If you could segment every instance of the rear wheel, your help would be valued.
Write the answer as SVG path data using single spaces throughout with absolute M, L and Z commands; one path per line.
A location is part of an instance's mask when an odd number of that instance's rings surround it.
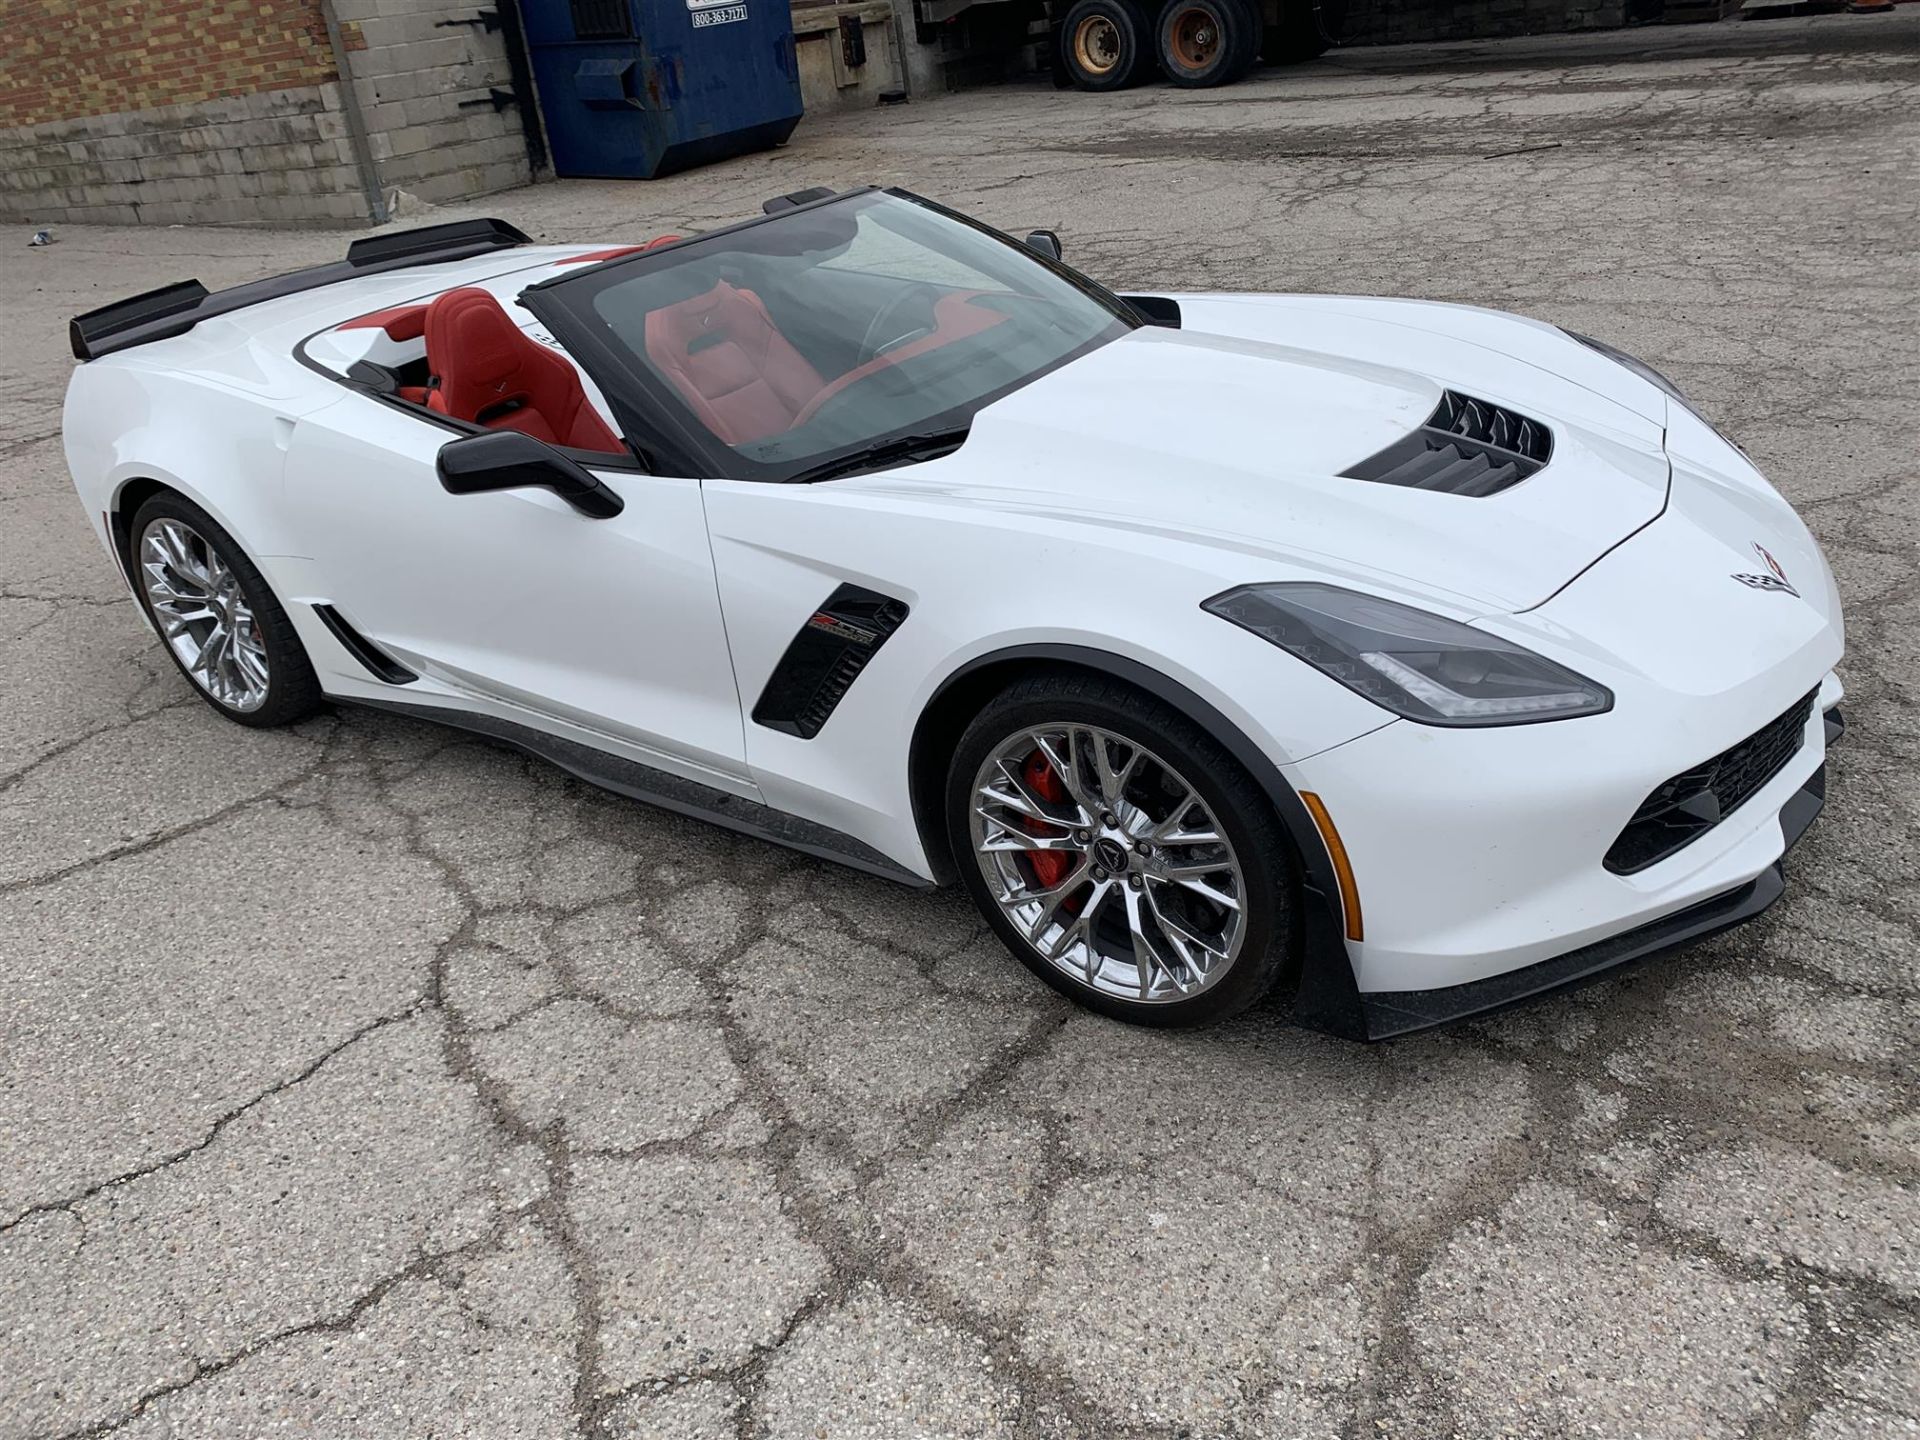
M 1089 91 L 1111 91 L 1129 86 L 1142 79 L 1152 63 L 1152 28 L 1145 12 L 1135 0 L 1078 0 L 1064 15 L 1056 36 L 1060 63 L 1074 86 Z
M 322 701 L 319 683 L 289 619 L 257 569 L 227 532 L 201 509 L 174 493 L 162 492 L 142 504 L 132 520 L 132 566 L 141 600 L 177 666 L 207 703 L 232 720 L 255 728 L 285 725 L 313 713 Z
M 1263 794 L 1211 737 L 1160 703 L 1112 681 L 1064 676 L 1024 680 L 998 697 L 970 724 L 956 748 L 947 787 L 949 837 L 964 882 L 994 929 L 1019 959 L 1052 987 L 1103 1013 L 1137 1023 L 1164 1026 L 1210 1023 L 1240 1012 L 1269 993 L 1289 953 L 1295 913 L 1290 845 Z
M 1157 53 L 1160 66 L 1170 82 L 1184 88 L 1203 88 L 1223 85 L 1241 77 L 1257 53 L 1258 23 L 1249 0 L 1169 0 L 1161 14 L 1157 30 Z

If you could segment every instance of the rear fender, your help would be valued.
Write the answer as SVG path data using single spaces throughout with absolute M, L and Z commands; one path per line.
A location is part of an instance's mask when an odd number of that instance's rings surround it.
M 285 525 L 282 495 L 286 451 L 297 417 L 341 398 L 318 393 L 274 404 L 187 376 L 105 362 L 79 366 L 68 390 L 64 428 L 68 464 L 97 535 L 116 556 L 134 505 L 152 483 L 175 491 L 206 511 L 254 558 L 300 551 Z

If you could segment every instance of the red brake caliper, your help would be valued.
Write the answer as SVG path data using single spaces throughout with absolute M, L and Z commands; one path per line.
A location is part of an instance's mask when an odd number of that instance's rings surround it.
M 1042 753 L 1037 749 L 1022 765 L 1022 777 L 1034 793 L 1051 803 L 1062 803 L 1066 798 L 1066 790 L 1063 782 Z M 1034 851 L 1027 855 L 1036 879 L 1042 888 L 1051 888 L 1060 882 L 1068 872 L 1073 862 L 1071 853 L 1056 851 Z M 1043 835 L 1052 833 L 1058 828 L 1030 819 L 1023 822 L 1024 827 L 1030 834 Z

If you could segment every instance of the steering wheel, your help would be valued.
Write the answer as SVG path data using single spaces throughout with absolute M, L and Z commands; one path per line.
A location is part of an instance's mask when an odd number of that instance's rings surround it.
M 940 295 L 935 287 L 924 282 L 917 282 L 882 306 L 867 327 L 861 345 L 855 367 L 866 364 L 893 345 L 931 332 L 935 327 L 933 312 Z M 910 305 L 924 305 L 926 323 L 904 329 L 897 334 L 888 334 L 892 324 Z

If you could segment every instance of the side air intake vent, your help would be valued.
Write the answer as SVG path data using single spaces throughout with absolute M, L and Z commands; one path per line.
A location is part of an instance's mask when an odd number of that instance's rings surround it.
M 1423 428 L 1343 472 L 1343 477 L 1469 496 L 1489 496 L 1518 483 L 1540 470 L 1551 457 L 1552 437 L 1547 426 L 1510 410 L 1448 390 Z
M 417 680 L 418 676 L 381 649 L 357 630 L 331 604 L 317 603 L 312 607 L 318 617 L 340 643 L 364 669 L 386 684 L 405 685 Z
M 876 652 L 908 616 L 909 607 L 902 601 L 856 586 L 843 584 L 807 619 L 776 666 L 751 714 L 757 724 L 807 739 L 815 737 Z

